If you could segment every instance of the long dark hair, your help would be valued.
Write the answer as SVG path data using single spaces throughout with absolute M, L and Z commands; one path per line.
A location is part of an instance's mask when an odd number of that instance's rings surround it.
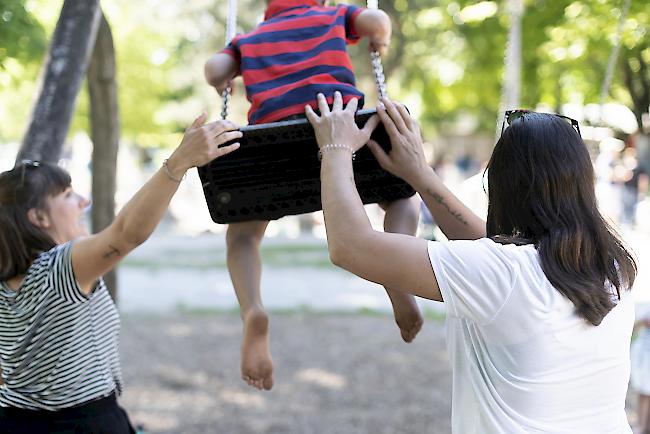
M 495 147 L 488 165 L 488 197 L 487 235 L 499 243 L 534 244 L 538 251 L 543 271 L 555 288 L 572 301 L 578 314 L 593 325 L 598 325 L 615 305 L 614 296 L 620 298 L 621 290 L 631 290 L 638 269 L 633 257 L 613 228 L 607 223 L 598 210 L 595 191 L 593 166 L 587 148 L 576 130 L 562 118 L 552 114 L 526 113 L 510 125 L 504 132 Z
M 27 215 L 31 208 L 47 210 L 47 197 L 55 195 L 65 190 L 71 183 L 69 174 L 61 168 L 53 164 L 27 162 L 18 164 L 14 169 L 0 173 L 0 280 L 5 281 L 14 277 L 25 274 L 30 265 L 39 254 L 50 249 L 57 244 L 41 229 L 30 222 Z

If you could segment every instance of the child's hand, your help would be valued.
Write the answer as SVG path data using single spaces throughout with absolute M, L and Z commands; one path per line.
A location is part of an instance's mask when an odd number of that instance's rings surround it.
M 229 83 L 232 90 L 230 91 L 231 95 L 235 93 L 234 92 L 235 86 L 233 81 L 231 81 L 228 83 L 225 83 L 219 86 L 215 86 L 215 88 L 219 95 L 222 96 L 228 86 Z
M 389 38 L 381 37 L 370 38 L 370 40 L 368 47 L 369 51 L 372 52 L 377 51 L 380 56 L 384 56 L 387 52 L 390 40 Z

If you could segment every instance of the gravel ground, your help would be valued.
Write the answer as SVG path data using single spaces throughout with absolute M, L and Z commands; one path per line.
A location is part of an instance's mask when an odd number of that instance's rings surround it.
M 271 314 L 271 342 L 275 368 L 275 386 L 271 392 L 260 392 L 245 385 L 239 378 L 239 350 L 241 327 L 238 315 L 225 313 L 203 314 L 176 314 L 149 316 L 128 314 L 123 317 L 121 350 L 126 389 L 121 401 L 135 424 L 144 424 L 147 433 L 302 434 L 393 434 L 450 433 L 451 373 L 444 344 L 444 326 L 439 319 L 429 319 L 413 344 L 401 342 L 397 328 L 390 316 L 371 315 L 297 313 Z

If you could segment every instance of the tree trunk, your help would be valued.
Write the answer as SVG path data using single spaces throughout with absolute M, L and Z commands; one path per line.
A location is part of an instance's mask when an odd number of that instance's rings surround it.
M 98 0 L 65 0 L 54 32 L 44 70 L 41 77 L 39 97 L 33 109 L 29 125 L 16 161 L 27 159 L 42 161 L 58 161 L 69 126 L 79 88 L 87 67 L 90 54 L 93 47 L 101 13 Z
M 626 56 L 622 63 L 624 76 L 624 81 L 632 101 L 632 111 L 634 112 L 640 132 L 644 132 L 643 116 L 648 113 L 648 108 L 650 105 L 650 72 L 642 55 L 644 47 L 633 50 L 626 50 Z M 632 63 L 636 63 L 638 67 L 636 72 L 631 65 Z
M 93 51 L 88 70 L 88 85 L 90 100 L 91 137 L 93 142 L 92 165 L 92 229 L 94 233 L 101 231 L 113 221 L 115 214 L 116 168 L 120 132 L 115 65 L 115 54 L 112 36 L 109 24 L 102 14 Z M 103 277 L 114 300 L 117 301 L 117 283 L 115 268 Z
M 632 107 L 637 123 L 639 131 L 639 136 L 637 140 L 637 157 L 640 165 L 648 172 L 650 172 L 650 131 L 644 118 L 650 117 L 649 109 L 650 103 L 650 71 L 642 54 L 645 49 L 647 49 L 647 44 L 632 50 L 627 49 L 622 62 L 623 72 L 623 79 L 632 101 Z M 631 67 L 633 63 L 636 63 L 636 68 Z

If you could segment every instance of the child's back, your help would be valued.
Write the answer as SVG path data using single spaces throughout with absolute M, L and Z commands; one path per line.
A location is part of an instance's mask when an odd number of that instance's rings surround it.
M 250 33 L 236 36 L 229 45 L 206 64 L 206 77 L 209 83 L 218 88 L 235 74 L 241 74 L 245 85 L 247 98 L 251 104 L 248 116 L 249 123 L 254 124 L 271 122 L 304 113 L 304 105 L 309 104 L 316 108 L 316 94 L 320 92 L 327 96 L 330 103 L 335 91 L 341 92 L 345 103 L 354 98 L 359 98 L 362 107 L 363 95 L 355 86 L 355 79 L 351 62 L 345 45 L 355 43 L 363 36 L 369 37 L 371 49 L 384 52 L 390 38 L 390 21 L 383 11 L 365 9 L 349 5 L 324 6 L 319 0 L 271 0 L 265 13 L 265 20 Z
M 235 37 L 224 51 L 233 56 L 239 65 L 246 89 L 247 98 L 251 103 L 248 119 L 251 124 L 271 122 L 293 115 L 304 113 L 304 106 L 315 102 L 315 96 L 318 92 L 332 96 L 336 90 L 341 91 L 345 102 L 352 98 L 363 98 L 363 94 L 355 88 L 355 80 L 350 59 L 346 50 L 346 44 L 358 42 L 359 36 L 355 33 L 354 20 L 363 9 L 348 5 L 320 6 L 316 1 L 276 0 L 269 5 L 263 22 L 252 32 Z

